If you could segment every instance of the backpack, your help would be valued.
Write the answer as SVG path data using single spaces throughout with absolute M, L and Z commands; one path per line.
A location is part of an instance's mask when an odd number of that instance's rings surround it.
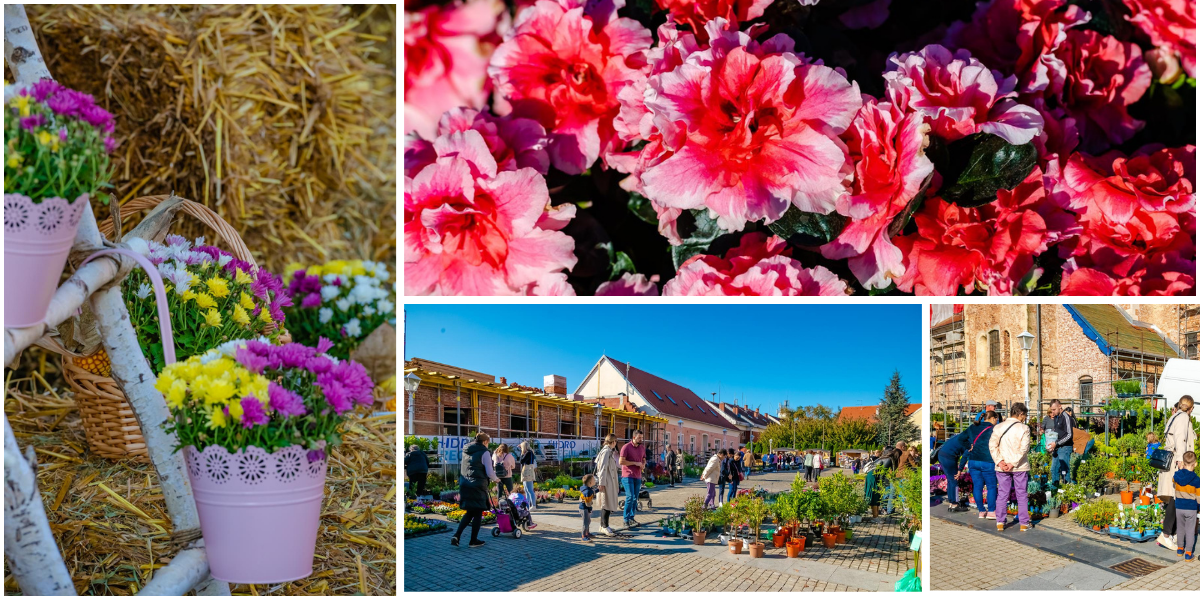
M 494 469 L 495 473 L 498 478 L 506 478 L 511 476 L 511 472 L 505 463 L 505 459 L 511 454 L 507 454 L 494 463 Z

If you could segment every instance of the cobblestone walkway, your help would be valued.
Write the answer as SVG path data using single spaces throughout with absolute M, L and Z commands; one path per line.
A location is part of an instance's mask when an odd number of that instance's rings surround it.
M 449 534 L 422 537 L 404 542 L 405 591 L 888 591 L 912 564 L 905 537 L 893 518 L 854 526 L 855 541 L 831 549 L 808 547 L 799 559 L 788 559 L 783 549 L 768 548 L 763 558 L 753 559 L 746 554 L 734 555 L 713 539 L 701 547 L 684 540 L 652 536 L 653 522 L 678 510 L 689 496 L 704 493 L 705 487 L 696 481 L 674 487 L 657 487 L 652 490 L 653 509 L 637 517 L 645 526 L 626 532 L 634 537 L 617 539 L 600 537 L 593 544 L 578 540 L 580 518 L 575 503 L 541 505 L 533 514 L 540 527 L 517 541 L 510 536 L 492 537 L 490 526 L 480 533 L 487 544 L 479 549 L 449 546 Z M 749 484 L 773 491 L 788 489 L 795 472 L 752 475 Z M 598 515 L 593 518 L 593 532 L 599 528 Z M 613 515 L 612 524 L 620 523 L 619 515 Z

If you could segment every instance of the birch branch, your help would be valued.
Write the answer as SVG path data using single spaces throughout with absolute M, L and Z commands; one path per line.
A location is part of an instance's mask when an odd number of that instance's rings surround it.
M 184 549 L 172 557 L 169 564 L 155 572 L 153 576 L 136 595 L 142 596 L 182 596 L 192 589 L 198 586 L 208 578 L 209 568 L 204 547 Z
M 17 84 L 22 86 L 35 83 L 43 79 L 53 79 L 38 48 L 37 43 L 23 5 L 19 4 L 6 4 L 4 8 L 5 36 L 5 55 L 8 61 L 8 65 L 13 72 Z
M 49 525 L 43 502 L 37 486 L 34 462 L 25 458 L 21 453 L 14 434 L 5 414 L 4 419 L 4 503 L 4 527 L 5 553 L 9 567 L 23 594 L 32 596 L 55 595 L 76 595 L 75 589 Z

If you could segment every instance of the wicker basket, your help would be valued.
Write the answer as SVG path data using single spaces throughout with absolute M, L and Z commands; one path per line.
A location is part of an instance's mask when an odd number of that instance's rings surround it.
M 68 353 L 63 353 L 62 367 L 64 376 L 73 392 L 81 413 L 87 441 L 91 451 L 104 458 L 131 460 L 135 462 L 149 462 L 148 450 L 138 422 L 132 409 L 117 382 L 110 377 L 89 371 L 78 364 L 80 360 Z M 235 257 L 257 267 L 256 263 L 235 229 L 214 212 L 203 205 L 189 200 L 183 200 L 180 211 L 191 215 L 210 228 L 223 240 Z M 137 212 L 153 208 L 170 197 L 165 195 L 134 198 L 121 206 L 122 213 L 131 215 Z M 99 223 L 99 230 L 106 237 L 113 235 L 114 225 L 111 218 Z

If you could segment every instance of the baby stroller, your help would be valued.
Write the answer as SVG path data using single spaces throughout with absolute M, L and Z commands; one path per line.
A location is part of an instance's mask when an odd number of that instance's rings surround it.
M 652 508 L 652 503 L 649 491 L 645 489 L 641 489 L 638 494 L 637 503 L 637 510 L 641 511 L 643 508 L 642 502 L 644 499 L 647 508 Z M 622 498 L 619 502 L 619 509 L 624 510 L 626 499 Z M 622 495 L 625 493 L 622 489 Z
M 498 537 L 502 534 L 511 533 L 515 539 L 520 539 L 522 535 L 522 530 L 528 531 L 532 522 L 531 514 L 528 509 L 528 503 L 524 496 L 515 492 L 506 497 L 499 498 L 499 511 L 497 517 L 497 527 L 493 528 L 492 533 L 493 537 Z

